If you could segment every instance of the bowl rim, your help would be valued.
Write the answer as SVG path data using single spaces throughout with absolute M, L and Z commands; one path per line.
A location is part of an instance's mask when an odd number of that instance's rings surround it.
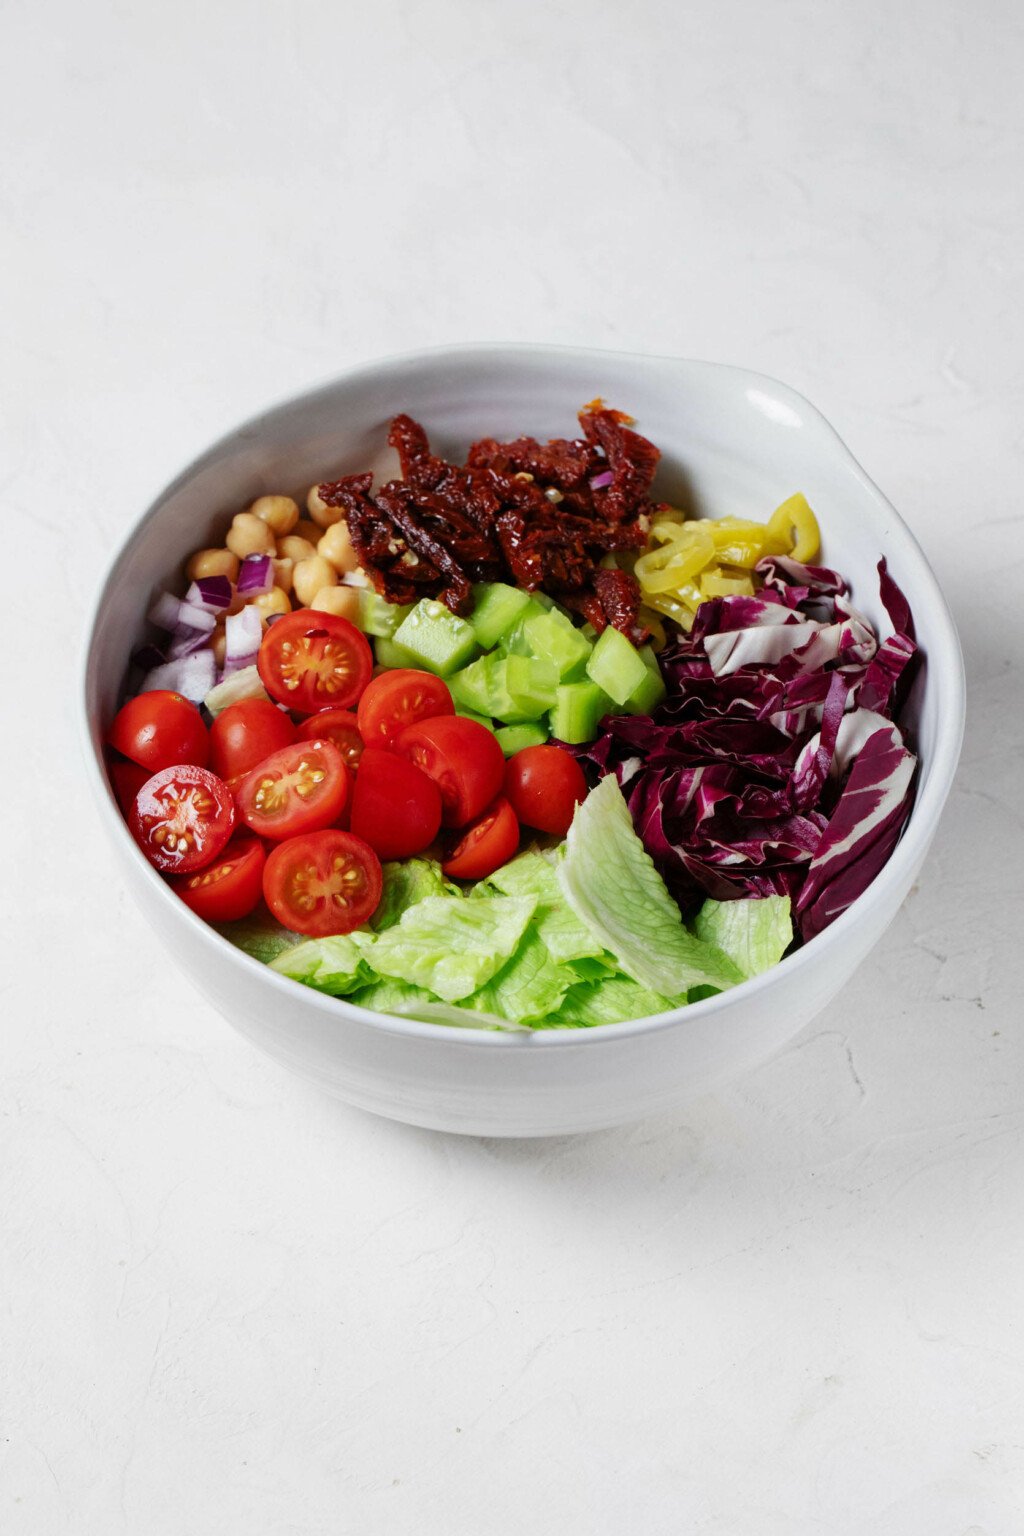
M 739 1001 L 754 999 L 779 980 L 823 961 L 859 923 L 871 902 L 896 885 L 924 858 L 955 777 L 965 727 L 966 683 L 961 645 L 951 612 L 926 555 L 905 520 L 866 472 L 819 408 L 797 390 L 772 376 L 731 364 L 669 355 L 546 343 L 466 342 L 402 351 L 362 361 L 302 391 L 284 396 L 227 430 L 184 467 L 149 502 L 117 544 L 105 566 L 85 621 L 76 706 L 80 741 L 93 794 L 110 836 L 123 848 L 178 922 L 185 921 L 217 957 L 259 976 L 292 1004 L 300 1000 L 297 983 L 239 949 L 181 903 L 141 853 L 116 807 L 89 716 L 89 677 L 96 632 L 122 557 L 166 501 L 240 437 L 257 433 L 264 419 L 286 409 L 298 408 L 340 385 L 365 381 L 403 366 L 523 358 L 555 361 L 607 358 L 640 366 L 729 374 L 749 387 L 766 386 L 787 403 L 799 406 L 825 435 L 863 492 L 892 520 L 891 532 L 914 563 L 933 612 L 935 632 L 928 652 L 938 694 L 938 730 L 927 781 L 916 797 L 905 830 L 889 858 L 864 892 L 827 928 L 765 972 L 711 998 L 643 1018 L 589 1028 L 514 1026 L 504 1030 L 446 1024 L 380 1013 L 302 986 L 302 1003 L 336 1020 L 347 1018 L 391 1035 L 493 1049 L 522 1049 L 524 1042 L 547 1049 L 591 1049 L 727 1012 Z

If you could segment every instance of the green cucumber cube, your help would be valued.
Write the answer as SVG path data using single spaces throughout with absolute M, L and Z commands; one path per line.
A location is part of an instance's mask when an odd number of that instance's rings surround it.
M 378 666 L 385 669 L 400 668 L 411 668 L 423 670 L 425 666 L 424 662 L 389 637 L 374 637 L 373 648 Z
M 551 662 L 512 654 L 505 661 L 505 684 L 512 703 L 529 719 L 537 719 L 554 706 L 559 676 L 557 670 Z
M 587 675 L 620 707 L 625 706 L 628 699 L 643 684 L 650 674 L 646 663 L 637 650 L 621 632 L 609 625 L 599 637 L 586 664 Z
M 359 592 L 359 611 L 357 623 L 360 630 L 370 636 L 392 639 L 404 619 L 411 611 L 411 605 L 400 606 L 389 602 L 371 589 L 361 588 Z
M 448 678 L 448 684 L 455 704 L 483 716 L 492 717 L 512 707 L 505 685 L 504 668 L 504 658 L 491 654 L 479 658 L 468 666 L 457 671 Z
M 499 643 L 500 649 L 506 654 L 533 655 L 525 634 L 525 624 L 533 618 L 543 616 L 548 612 L 538 600 L 539 593 L 528 597 L 527 602 L 512 625 L 501 637 Z
M 547 613 L 529 618 L 523 626 L 524 638 L 534 656 L 554 665 L 560 679 L 564 680 L 586 663 L 591 653 L 590 644 L 578 629 L 561 613 L 553 609 Z
M 550 715 L 551 735 L 569 744 L 578 744 L 592 740 L 596 736 L 601 719 L 610 711 L 611 699 L 593 680 L 561 684 L 557 689 L 555 705 Z
M 493 723 L 489 718 L 462 707 L 457 706 L 455 712 L 459 717 L 467 719 L 485 727 L 489 730 L 494 731 Z
M 444 604 L 432 599 L 421 599 L 399 625 L 394 636 L 394 641 L 418 659 L 412 663 L 445 676 L 468 663 L 478 648 L 474 632 L 470 624 L 450 611 Z
M 548 733 L 540 724 L 529 722 L 504 726 L 495 731 L 495 736 L 500 745 L 505 756 L 509 757 L 526 748 L 544 744 L 548 738 Z
M 639 654 L 644 661 L 647 675 L 625 702 L 625 712 L 636 714 L 649 714 L 664 698 L 667 691 L 653 650 L 648 644 L 640 649 Z
M 477 642 L 485 650 L 491 650 L 512 626 L 531 600 L 528 593 L 504 583 L 479 583 L 473 587 L 474 608 L 469 617 Z

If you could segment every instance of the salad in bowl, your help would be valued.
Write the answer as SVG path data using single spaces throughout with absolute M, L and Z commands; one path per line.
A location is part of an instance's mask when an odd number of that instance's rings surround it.
M 826 930 L 869 888 L 900 840 L 915 797 L 918 761 L 905 704 L 923 661 L 909 604 L 878 549 L 873 598 L 885 621 L 867 618 L 829 533 L 829 509 L 794 488 L 759 518 L 727 506 L 708 518 L 656 490 L 660 451 L 632 417 L 596 398 L 580 409 L 573 437 L 478 436 L 463 455 L 441 456 L 411 414 L 395 414 L 371 448 L 379 463 L 265 491 L 235 507 L 209 509 L 210 534 L 148 603 L 149 636 L 124 657 L 125 689 L 104 734 L 109 780 L 135 843 L 180 903 L 278 976 L 359 1009 L 436 1025 L 500 1032 L 584 1031 L 687 1010 L 767 972 Z

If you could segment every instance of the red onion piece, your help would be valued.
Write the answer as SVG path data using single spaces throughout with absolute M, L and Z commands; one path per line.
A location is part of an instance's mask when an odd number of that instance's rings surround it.
M 173 631 L 179 622 L 181 600 L 167 592 L 162 592 L 156 600 L 148 615 L 149 622 L 159 628 L 169 632 Z
M 201 703 L 205 695 L 214 685 L 216 678 L 216 665 L 212 650 L 207 648 L 186 657 L 168 662 L 155 668 L 146 675 L 138 691 L 142 693 L 159 689 L 168 689 L 182 694 L 196 704 Z
M 254 608 L 248 607 L 228 617 L 225 628 L 226 640 L 224 671 L 225 675 L 255 663 L 262 636 L 262 626 L 259 614 Z
M 251 555 L 244 558 L 240 567 L 237 583 L 237 592 L 239 596 L 248 597 L 256 596 L 269 592 L 273 586 L 273 569 L 270 555 Z
M 613 471 L 609 470 L 601 473 L 591 478 L 589 482 L 591 489 L 596 490 L 602 489 L 612 484 L 614 477 Z
M 230 605 L 232 598 L 232 584 L 226 576 L 220 575 L 197 579 L 191 584 L 185 596 L 186 603 L 203 609 L 216 615 Z

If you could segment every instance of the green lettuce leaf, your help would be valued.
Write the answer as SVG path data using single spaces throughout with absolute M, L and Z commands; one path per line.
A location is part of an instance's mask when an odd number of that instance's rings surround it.
M 430 896 L 461 895 L 460 891 L 445 878 L 437 861 L 414 858 L 402 861 L 390 861 L 383 864 L 383 887 L 381 900 L 371 920 L 371 926 L 379 932 L 392 926 L 399 921 L 404 911 Z
M 685 928 L 677 906 L 633 828 L 631 817 L 615 777 L 607 775 L 577 808 L 567 839 L 567 853 L 558 868 L 558 877 L 569 903 L 599 941 L 617 958 L 621 970 L 643 986 L 665 997 L 680 997 L 691 985 L 708 984 L 724 988 L 742 981 L 743 973 L 720 949 L 694 936 Z
M 334 996 L 346 995 L 367 979 L 362 953 L 352 937 L 339 935 L 315 939 L 308 939 L 285 951 L 269 962 L 271 968 L 304 984 Z
M 664 1012 L 678 1005 L 623 975 L 611 975 L 595 982 L 579 982 L 570 989 L 551 1024 L 574 1024 L 587 1027 L 630 1020 Z
M 538 902 L 534 917 L 534 927 L 555 963 L 601 956 L 602 946 L 568 903 L 560 886 L 555 866 L 538 852 L 525 852 L 489 876 L 488 885 L 509 896 L 532 896 Z
M 789 896 L 768 896 L 724 902 L 707 899 L 695 919 L 694 928 L 699 939 L 716 946 L 732 960 L 745 977 L 752 977 L 776 965 L 792 941 L 793 932 L 790 911 L 791 904 Z
M 446 1002 L 457 1002 L 479 989 L 495 975 L 515 951 L 537 904 L 533 898 L 496 897 L 485 900 L 468 900 L 460 897 L 430 896 L 404 911 L 399 922 L 377 935 L 358 933 L 352 939 L 362 949 L 367 965 L 379 975 L 392 977 L 429 990 Z
M 522 939 L 515 953 L 487 984 L 469 997 L 462 1006 L 482 1010 L 519 1023 L 528 1023 L 543 1018 L 558 1008 L 575 979 L 569 968 L 555 962 L 535 929 L 531 929 Z
M 348 997 L 347 1002 L 381 1013 L 414 1018 L 427 1022 L 447 1024 L 462 1028 L 514 1030 L 519 1027 L 498 1016 L 442 1002 L 425 989 L 386 977 L 359 989 Z
M 214 925 L 222 936 L 261 963 L 268 964 L 284 951 L 301 943 L 303 935 L 285 929 L 262 904 L 249 916 L 234 922 Z

